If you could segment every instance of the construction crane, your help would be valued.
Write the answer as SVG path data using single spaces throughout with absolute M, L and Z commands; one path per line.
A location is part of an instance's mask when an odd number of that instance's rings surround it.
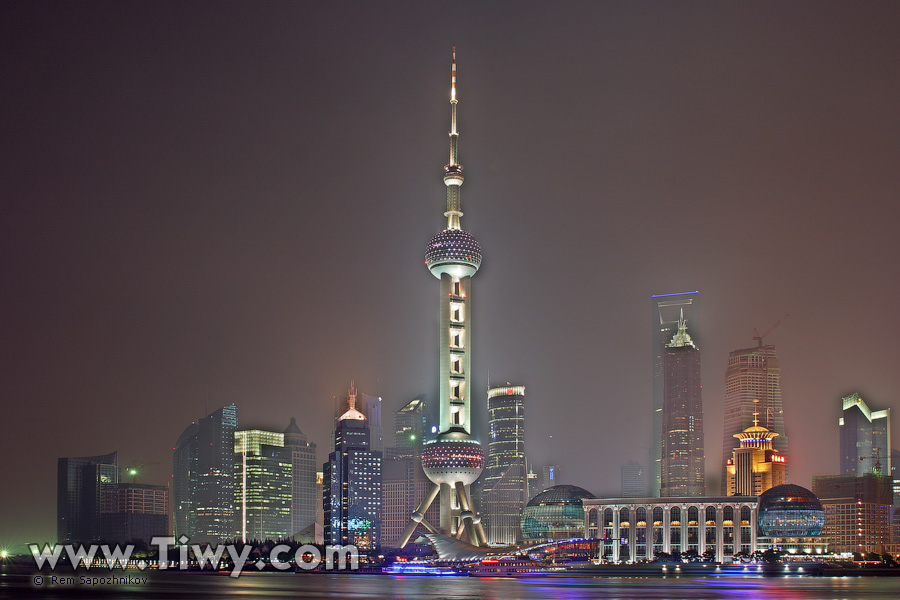
M 869 459 L 875 459 L 875 463 L 873 469 L 873 473 L 876 475 L 881 475 L 880 448 L 874 448 L 873 450 L 874 454 L 867 456 L 860 456 L 859 459 L 861 461 Z
M 757 329 L 754 327 L 754 334 L 753 339 L 758 341 L 758 347 L 762 348 L 763 344 L 763 339 L 768 335 L 784 321 L 790 314 L 787 314 L 773 324 L 770 328 L 760 335 Z

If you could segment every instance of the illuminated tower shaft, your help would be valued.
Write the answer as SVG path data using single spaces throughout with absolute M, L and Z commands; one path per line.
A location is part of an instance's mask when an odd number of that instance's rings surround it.
M 451 70 L 451 118 L 449 163 L 445 166 L 443 179 L 447 189 L 447 228 L 434 236 L 426 249 L 425 263 L 429 271 L 441 281 L 440 323 L 440 433 L 422 447 L 422 462 L 425 473 L 435 486 L 413 514 L 410 523 L 399 542 L 404 546 L 419 525 L 431 533 L 455 536 L 476 545 L 485 543 L 484 533 L 471 499 L 470 486 L 480 474 L 484 464 L 483 451 L 479 442 L 471 438 L 470 370 L 471 308 L 471 278 L 479 268 L 482 258 L 480 245 L 473 236 L 461 228 L 460 189 L 464 179 L 458 159 L 458 143 L 455 46 Z M 440 494 L 440 523 L 438 529 L 424 519 L 425 511 Z

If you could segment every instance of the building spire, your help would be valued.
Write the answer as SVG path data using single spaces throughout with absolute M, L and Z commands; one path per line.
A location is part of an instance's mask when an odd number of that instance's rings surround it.
M 458 161 L 457 99 L 456 79 L 457 75 L 455 44 L 452 48 L 451 77 L 451 90 L 450 94 L 451 116 L 449 162 L 444 168 L 444 181 L 447 188 L 447 210 L 444 214 L 448 219 L 447 229 L 460 229 L 460 218 L 463 214 L 460 208 L 460 187 L 463 182 L 462 167 Z
M 684 309 L 682 308 L 680 313 L 680 317 L 678 323 L 677 331 L 671 340 L 667 345 L 667 347 L 683 347 L 685 346 L 696 347 L 687 331 L 687 324 L 684 318 Z
M 350 410 L 355 410 L 356 408 L 357 395 L 357 391 L 355 387 L 355 381 L 351 380 L 349 389 L 348 390 L 349 402 L 349 406 Z
M 349 419 L 356 420 L 366 420 L 366 416 L 356 408 L 357 398 L 357 390 L 355 386 L 355 383 L 352 379 L 348 391 L 348 402 L 349 406 L 348 410 L 341 415 L 338 420 L 341 421 Z

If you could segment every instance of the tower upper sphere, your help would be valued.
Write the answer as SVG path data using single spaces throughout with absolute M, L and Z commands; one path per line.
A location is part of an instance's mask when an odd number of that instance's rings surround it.
M 456 277 L 472 276 L 478 269 L 481 263 L 482 257 L 480 244 L 473 236 L 463 229 L 447 229 L 434 236 L 426 248 L 425 263 L 431 272 L 439 279 L 443 273 Z
M 450 101 L 451 115 L 449 163 L 444 166 L 444 182 L 447 188 L 447 210 L 444 214 L 447 219 L 447 228 L 432 238 L 425 252 L 425 264 L 438 279 L 444 274 L 454 277 L 471 277 L 478 269 L 482 260 L 481 246 L 474 237 L 460 227 L 460 219 L 463 215 L 460 204 L 460 190 L 464 179 L 462 173 L 463 168 L 458 159 L 457 98 L 457 75 L 455 49 L 454 45 L 451 67 L 451 90 Z

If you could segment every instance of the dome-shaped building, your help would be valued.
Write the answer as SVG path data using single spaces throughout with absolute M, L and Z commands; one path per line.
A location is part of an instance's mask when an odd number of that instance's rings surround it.
M 762 536 L 775 538 L 816 536 L 820 534 L 824 525 L 825 515 L 822 505 L 818 498 L 809 490 L 793 484 L 785 484 L 768 489 L 759 497 L 758 518 L 759 531 Z
M 522 519 L 522 528 L 525 538 L 529 540 L 556 540 L 583 537 L 584 533 L 584 513 L 582 501 L 586 499 L 597 499 L 595 495 L 581 487 L 570 485 L 558 485 L 549 488 L 533 497 L 524 508 Z

